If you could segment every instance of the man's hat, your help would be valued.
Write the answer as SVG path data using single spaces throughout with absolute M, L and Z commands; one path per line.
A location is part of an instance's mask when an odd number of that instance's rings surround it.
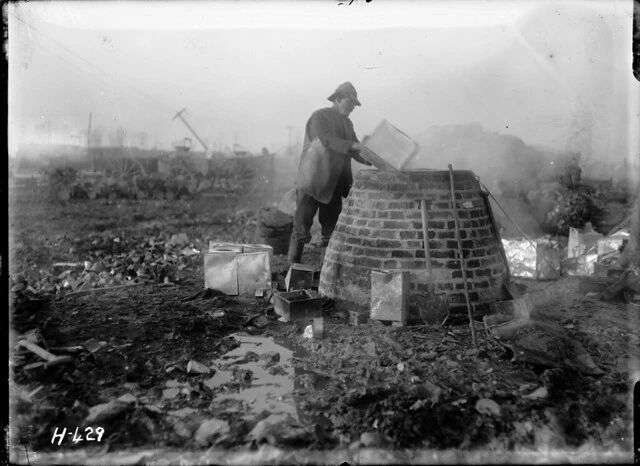
M 338 87 L 331 96 L 327 97 L 329 101 L 333 101 L 339 96 L 347 97 L 354 100 L 356 106 L 361 106 L 361 104 L 357 98 L 357 93 L 355 87 L 349 82 L 345 82 Z

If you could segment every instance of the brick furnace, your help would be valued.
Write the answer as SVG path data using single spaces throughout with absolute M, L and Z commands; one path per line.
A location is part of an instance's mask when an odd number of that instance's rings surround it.
M 361 310 L 369 307 L 372 270 L 408 271 L 410 276 L 409 319 L 420 319 L 419 306 L 428 290 L 422 219 L 421 200 L 426 200 L 428 207 L 428 238 L 435 295 L 442 292 L 447 295 L 451 319 L 467 318 L 466 299 L 457 242 L 449 171 L 427 170 L 383 171 L 366 169 L 358 172 L 326 251 L 319 284 L 319 293 L 334 299 L 337 306 L 347 310 Z M 508 274 L 499 234 L 496 229 L 486 195 L 472 171 L 453 171 L 453 175 L 463 257 L 466 273 L 470 300 L 475 318 L 480 318 L 487 313 L 490 304 L 503 299 L 502 288 Z

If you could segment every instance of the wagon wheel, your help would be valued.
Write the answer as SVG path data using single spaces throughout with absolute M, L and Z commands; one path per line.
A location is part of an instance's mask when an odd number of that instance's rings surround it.
M 120 158 L 114 158 L 107 161 L 105 168 L 105 172 L 111 175 L 124 179 L 129 179 L 146 175 L 146 171 L 143 165 L 138 160 L 128 157 L 122 157 Z
M 246 160 L 234 159 L 230 159 L 225 162 L 221 168 L 223 182 L 228 190 L 239 195 L 249 195 L 256 191 L 259 186 L 258 179 L 258 175 L 252 167 L 249 167 Z
M 172 181 L 175 182 L 175 188 L 177 193 L 192 195 L 197 191 L 198 179 L 195 172 L 182 163 L 179 162 L 172 165 L 169 169 L 169 176 Z

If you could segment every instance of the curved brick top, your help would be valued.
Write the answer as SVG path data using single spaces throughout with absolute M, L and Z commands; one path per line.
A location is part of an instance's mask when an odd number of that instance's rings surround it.
M 370 296 L 370 270 L 402 270 L 410 272 L 410 312 L 415 318 L 420 306 L 420 298 L 428 290 L 420 199 L 427 200 L 429 246 L 436 293 L 447 293 L 453 312 L 462 311 L 466 313 L 464 289 L 452 204 L 449 171 L 435 170 L 410 170 L 398 172 L 363 169 L 356 174 L 353 185 L 328 246 L 320 278 L 320 292 L 325 295 L 361 307 L 367 307 Z M 506 272 L 500 249 L 499 236 L 493 227 L 479 182 L 472 171 L 453 171 L 462 250 L 470 298 L 475 307 L 499 300 Z

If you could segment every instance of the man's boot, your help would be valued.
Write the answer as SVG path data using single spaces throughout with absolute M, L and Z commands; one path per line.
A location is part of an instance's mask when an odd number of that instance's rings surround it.
M 301 263 L 301 260 L 304 247 L 304 242 L 291 239 L 288 252 L 288 263 L 291 265 L 295 263 Z

